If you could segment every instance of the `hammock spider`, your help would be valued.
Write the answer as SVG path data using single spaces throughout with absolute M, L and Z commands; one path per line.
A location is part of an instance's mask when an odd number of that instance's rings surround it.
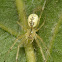
M 46 62 L 46 60 L 44 54 L 42 50 L 42 48 L 38 40 L 38 39 L 42 42 L 46 49 L 47 49 L 44 42 L 43 42 L 42 38 L 41 38 L 35 33 L 44 25 L 44 21 L 38 29 L 37 26 L 39 25 L 40 19 L 44 9 L 46 2 L 46 0 L 45 0 L 44 4 L 42 8 L 42 11 L 39 17 L 38 16 L 37 14 L 30 14 L 28 18 L 28 23 L 29 29 L 28 29 L 22 25 L 22 26 L 26 32 L 25 34 L 18 37 L 15 41 L 13 45 L 11 46 L 9 51 L 7 52 L 9 53 L 11 49 L 12 51 L 13 46 L 16 44 L 17 40 L 24 38 L 23 41 L 22 40 L 18 46 L 18 48 L 16 58 L 16 62 L 17 62 L 19 50 L 19 48 L 23 43 L 24 45 L 25 46 L 26 46 L 28 42 L 31 43 L 32 43 L 35 38 L 37 45 L 38 43 L 38 46 L 40 49 L 44 62 Z M 17 23 L 21 26 L 21 25 L 18 21 Z M 25 41 L 26 39 L 26 43 Z M 26 25 L 27 25 L 27 24 L 26 23 Z M 4 60 L 4 62 L 5 62 L 5 61 Z M 29 41 L 28 41 L 28 40 L 29 40 Z

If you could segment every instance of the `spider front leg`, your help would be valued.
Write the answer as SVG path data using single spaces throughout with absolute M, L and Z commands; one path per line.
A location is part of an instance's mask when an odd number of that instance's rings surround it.
M 40 36 L 36 34 L 37 38 L 41 40 L 40 41 L 44 44 L 43 45 L 47 51 L 47 49 L 46 45 L 42 38 L 40 38 Z
M 5 62 L 7 57 L 9 53 L 12 49 L 13 47 L 16 43 L 18 39 L 15 40 L 15 41 L 8 51 L 5 57 L 5 58 L 4 62 Z
M 15 40 L 15 41 L 8 51 L 5 57 L 5 58 L 4 62 L 5 62 L 7 57 L 9 53 L 12 49 L 15 44 L 16 44 L 17 40 L 21 39 L 21 37 L 22 39 L 24 35 L 20 36 Z
M 40 49 L 44 62 L 46 62 L 45 56 L 43 52 L 42 48 L 37 38 L 38 37 L 35 38 L 37 45 L 38 43 L 38 46 Z
M 50 53 L 46 45 L 42 38 L 40 38 L 41 37 L 36 34 L 36 38 L 38 38 L 42 43 L 46 50 L 46 55 L 47 55 L 47 57 L 46 57 L 46 62 L 48 60 L 48 56 L 50 56 L 52 60 L 52 56 L 50 55 Z M 40 43 L 39 43 L 40 44 Z M 40 46 L 41 46 L 41 45 Z
M 24 42 L 26 39 L 24 37 L 23 39 L 19 44 L 17 50 L 16 58 L 16 62 L 18 61 L 19 49 L 22 44 L 24 44 Z
M 18 45 L 17 52 L 16 58 L 16 62 L 17 62 L 18 58 L 19 51 L 20 45 Z

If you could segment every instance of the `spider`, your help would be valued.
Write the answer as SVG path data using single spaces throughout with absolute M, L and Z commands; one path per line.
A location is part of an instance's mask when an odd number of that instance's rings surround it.
M 39 24 L 41 16 L 45 7 L 46 1 L 47 0 L 45 0 L 42 8 L 42 11 L 39 17 L 38 16 L 38 15 L 34 13 L 29 15 L 28 20 L 28 26 L 25 22 L 26 25 L 24 26 L 19 23 L 21 22 L 17 22 L 21 27 L 22 25 L 22 28 L 27 32 L 23 35 L 18 36 L 18 37 L 10 48 L 11 49 L 9 50 L 8 51 L 9 54 L 10 50 L 12 50 L 13 46 L 15 45 L 18 40 L 24 38 L 23 41 L 22 41 L 19 43 L 16 57 L 16 62 L 17 62 L 18 58 L 19 49 L 22 44 L 24 45 L 24 47 L 28 45 L 29 44 L 30 45 L 33 41 L 35 39 L 37 44 L 40 49 L 44 62 L 46 62 L 45 56 L 43 52 L 42 48 L 38 40 L 38 39 L 42 42 L 46 49 L 48 48 L 46 47 L 44 42 L 43 41 L 41 37 L 40 39 L 40 37 L 36 32 L 44 25 L 45 21 L 43 22 L 39 28 L 37 28 Z M 27 25 L 29 28 L 26 28 Z M 4 62 L 5 62 L 5 61 L 4 60 Z

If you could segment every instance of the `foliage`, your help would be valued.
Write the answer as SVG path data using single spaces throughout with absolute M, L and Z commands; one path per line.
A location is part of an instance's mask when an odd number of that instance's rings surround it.
M 46 6 L 41 19 L 40 21 L 40 25 L 45 19 L 45 25 L 37 32 L 40 37 L 42 37 L 47 46 L 48 47 L 52 57 L 54 61 L 55 62 L 62 62 L 62 4 L 61 0 L 47 0 Z M 17 36 L 20 34 L 23 34 L 23 30 L 21 28 L 16 22 L 19 20 L 17 10 L 15 3 L 15 0 L 0 0 L 0 61 L 3 62 L 5 57 L 5 55 L 8 50 L 12 44 L 13 44 L 16 37 Z M 42 6 L 43 4 L 43 0 L 35 0 L 37 1 L 31 0 L 24 0 L 25 4 L 25 8 L 27 17 L 33 12 L 34 8 L 36 8 L 38 6 Z M 19 44 L 16 44 L 13 48 L 9 55 L 7 59 L 8 62 L 15 62 L 15 60 L 17 49 L 17 45 Z M 42 62 L 42 56 L 38 47 L 37 48 L 37 44 L 34 42 L 33 41 L 33 45 L 35 49 L 36 56 L 37 62 Z M 19 57 L 19 62 L 26 62 L 25 52 L 24 48 L 20 48 Z M 49 59 L 48 61 L 50 61 Z

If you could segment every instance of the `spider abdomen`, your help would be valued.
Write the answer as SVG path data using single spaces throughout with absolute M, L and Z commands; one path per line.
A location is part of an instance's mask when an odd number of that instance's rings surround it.
M 35 27 L 37 25 L 38 19 L 38 15 L 34 14 L 30 14 L 32 15 L 29 15 L 28 20 L 28 25 L 31 27 Z

